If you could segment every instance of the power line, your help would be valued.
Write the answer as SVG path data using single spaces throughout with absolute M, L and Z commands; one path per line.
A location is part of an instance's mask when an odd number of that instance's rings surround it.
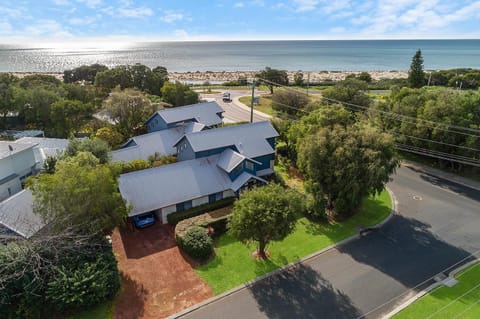
M 448 307 L 463 297 L 467 295 L 480 287 L 480 283 L 477 284 L 477 285 L 470 289 L 466 292 L 456 298 L 444 306 L 438 309 L 427 317 L 424 319 L 430 319 L 435 315 L 446 309 Z
M 461 126 L 428 120 L 418 118 L 400 114 L 388 111 L 381 110 L 370 107 L 358 105 L 334 99 L 328 98 L 321 96 L 322 99 L 333 102 L 358 108 L 365 110 L 369 110 L 387 115 L 398 117 L 403 119 L 413 121 L 417 124 L 418 121 L 429 124 L 429 126 L 423 124 L 423 125 L 431 128 L 436 129 L 446 130 L 450 132 L 479 138 L 480 136 L 480 130 Z M 276 85 L 292 92 L 300 93 L 305 95 L 305 93 L 289 87 L 284 85 L 279 84 L 262 78 L 256 78 L 259 80 L 263 81 L 272 85 Z M 449 129 L 448 128 L 453 128 L 468 131 L 479 134 L 470 134 Z M 448 129 L 442 129 L 437 126 L 433 126 L 434 124 L 446 127 Z
M 474 166 L 480 166 L 480 161 L 474 158 L 467 157 L 423 148 L 404 144 L 397 143 L 396 148 L 399 150 L 426 156 L 439 159 L 451 161 Z M 355 112 L 359 108 L 366 110 L 371 110 L 383 112 L 385 114 L 397 116 L 402 116 L 396 113 L 383 111 L 340 101 L 329 99 L 341 103 L 346 108 Z M 429 139 L 417 138 L 412 136 L 412 138 L 439 144 L 466 149 L 474 151 L 480 151 L 477 149 L 436 141 Z M 472 134 L 460 132 L 442 128 L 429 126 L 428 124 L 420 124 L 422 125 L 447 132 L 461 134 L 476 137 L 480 137 Z M 258 79 L 282 87 L 291 92 L 304 94 L 304 93 L 288 87 L 263 79 Z M 308 111 L 282 103 L 277 103 L 289 108 L 309 114 Z M 408 117 L 407 119 L 411 121 L 417 118 Z M 400 133 L 392 133 L 397 135 Z M 418 125 L 420 123 L 414 123 Z

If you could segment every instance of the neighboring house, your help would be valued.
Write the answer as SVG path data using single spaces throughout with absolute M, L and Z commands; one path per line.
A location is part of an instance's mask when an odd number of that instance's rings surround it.
M 260 177 L 273 173 L 273 167 L 275 151 L 275 138 L 279 135 L 269 122 L 257 122 L 257 123 L 234 126 L 209 130 L 187 134 L 176 143 L 179 162 L 172 164 L 125 174 L 119 176 L 119 189 L 123 197 L 131 208 L 129 215 L 131 217 L 145 213 L 155 213 L 158 219 L 165 223 L 169 214 L 181 211 L 204 204 L 214 202 L 224 198 L 238 196 L 242 190 L 250 188 L 252 184 L 265 183 L 266 181 Z
M 154 113 L 146 122 L 146 126 L 149 133 L 162 130 L 169 129 L 187 122 L 194 122 L 203 124 L 207 128 L 211 128 L 216 126 L 222 124 L 224 110 L 215 102 L 207 102 L 184 106 L 161 110 Z
M 134 137 L 128 140 L 120 149 L 110 152 L 111 157 L 113 162 L 118 162 L 122 161 L 127 162 L 138 159 L 142 159 L 146 160 L 151 156 L 157 153 L 161 156 L 175 155 L 177 151 L 174 145 L 181 137 L 188 133 L 200 131 L 205 127 L 205 125 L 193 122 L 171 128 Z
M 225 149 L 230 149 L 236 153 L 238 157 L 243 157 L 251 161 L 245 161 L 243 165 L 253 165 L 253 170 L 256 176 L 265 176 L 273 173 L 273 166 L 275 158 L 275 139 L 279 134 L 268 121 L 247 124 L 227 127 L 187 134 L 178 141 L 175 145 L 177 148 L 177 157 L 179 161 L 201 158 L 222 153 Z
M 24 137 L 19 139 L 14 143 L 26 144 L 37 144 L 33 149 L 36 163 L 36 169 L 39 170 L 43 169 L 43 166 L 46 159 L 49 156 L 53 157 L 65 151 L 69 143 L 68 139 L 49 138 L 37 137 Z
M 22 189 L 22 183 L 24 182 L 25 178 L 36 173 L 36 164 L 34 152 L 34 148 L 38 144 L 28 143 L 21 143 L 0 141 L 0 201 L 1 201 L 21 191 Z
M 167 216 L 172 213 L 181 211 L 204 204 L 214 202 L 224 198 L 237 196 L 242 189 L 247 188 L 256 183 L 265 183 L 266 181 L 252 174 L 251 170 L 244 169 L 238 174 L 229 174 L 233 168 L 239 166 L 244 167 L 242 163 L 247 159 L 233 158 L 231 150 L 226 150 L 224 154 L 179 162 L 172 164 L 120 175 L 119 188 L 123 198 L 131 208 L 129 213 L 130 217 L 150 212 L 154 213 L 163 223 L 167 223 Z
M 34 197 L 30 190 L 25 189 L 0 203 L 0 240 L 5 239 L 21 237 L 28 239 L 34 235 L 45 226 L 40 216 L 36 215 L 32 210 Z

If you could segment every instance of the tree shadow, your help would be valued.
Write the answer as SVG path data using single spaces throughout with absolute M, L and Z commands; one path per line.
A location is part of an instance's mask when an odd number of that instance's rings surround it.
M 129 227 L 123 227 L 119 229 L 120 235 L 127 258 L 132 259 L 138 259 L 165 250 L 172 248 L 177 246 L 174 236 L 174 231 L 171 225 L 163 225 L 159 223 L 156 223 L 148 228 L 140 229 Z
M 308 266 L 300 264 L 299 265 L 286 271 L 281 272 L 258 283 L 249 288 L 250 292 L 257 302 L 259 306 L 259 310 L 265 313 L 268 318 L 333 318 L 340 319 L 355 318 L 359 316 L 360 312 L 352 303 L 348 296 L 337 290 L 317 272 Z
M 480 193 L 478 190 L 443 179 L 426 173 L 421 173 L 420 176 L 421 179 L 434 185 L 441 188 L 449 190 L 471 199 L 478 201 L 480 201 Z
M 146 298 L 148 293 L 146 289 L 142 285 L 138 283 L 134 280 L 128 275 L 122 272 L 121 275 L 122 285 L 122 289 L 116 299 L 114 310 L 113 319 L 129 319 L 142 318 L 144 313 L 144 306 Z
M 441 273 L 448 277 L 449 272 L 460 265 L 459 261 L 464 260 L 461 264 L 469 261 L 474 258 L 468 251 L 445 242 L 433 234 L 430 230 L 430 225 L 419 220 L 398 215 L 394 215 L 390 221 L 380 229 L 376 229 L 363 236 L 358 240 L 352 241 L 338 247 L 339 252 L 349 255 L 358 262 L 371 266 L 406 286 L 419 291 L 434 283 L 433 277 Z M 396 300 L 382 309 L 378 309 L 378 314 L 394 304 Z

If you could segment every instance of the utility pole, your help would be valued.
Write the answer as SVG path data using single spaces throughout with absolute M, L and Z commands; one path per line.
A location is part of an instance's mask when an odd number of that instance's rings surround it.
M 250 123 L 253 123 L 253 108 L 254 104 L 255 88 L 255 77 L 252 82 L 252 87 L 251 104 L 251 108 L 250 119 Z

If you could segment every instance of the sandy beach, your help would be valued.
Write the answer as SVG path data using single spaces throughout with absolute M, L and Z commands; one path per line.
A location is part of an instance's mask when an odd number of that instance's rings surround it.
M 243 78 L 252 79 L 258 71 L 213 72 L 209 71 L 203 72 L 195 71 L 197 72 L 169 72 L 169 79 L 172 81 L 192 82 L 199 83 L 207 82 L 215 83 L 233 81 Z M 342 80 L 347 76 L 351 74 L 358 74 L 362 71 L 312 71 L 310 72 L 302 72 L 304 76 L 304 80 L 307 81 L 308 77 L 311 83 L 315 83 L 325 81 L 338 81 Z M 395 71 L 368 71 L 374 80 L 387 79 L 406 78 L 408 75 L 408 71 Z M 35 74 L 35 72 L 14 72 L 13 74 L 21 78 L 28 75 Z M 54 76 L 63 81 L 63 73 L 43 73 Z M 287 71 L 290 81 L 293 82 L 294 76 L 298 71 Z
M 225 72 L 210 72 L 170 72 L 169 75 L 170 80 L 201 82 L 220 82 L 235 81 L 242 78 L 252 79 L 258 71 L 247 71 Z M 305 82 L 309 78 L 310 83 L 314 83 L 326 81 L 339 81 L 345 79 L 345 77 L 351 74 L 358 74 L 362 71 L 313 71 L 311 72 L 302 72 Z M 387 79 L 406 78 L 408 75 L 408 71 L 368 71 L 374 80 Z M 293 82 L 294 76 L 298 71 L 287 71 L 289 78 L 289 80 Z

